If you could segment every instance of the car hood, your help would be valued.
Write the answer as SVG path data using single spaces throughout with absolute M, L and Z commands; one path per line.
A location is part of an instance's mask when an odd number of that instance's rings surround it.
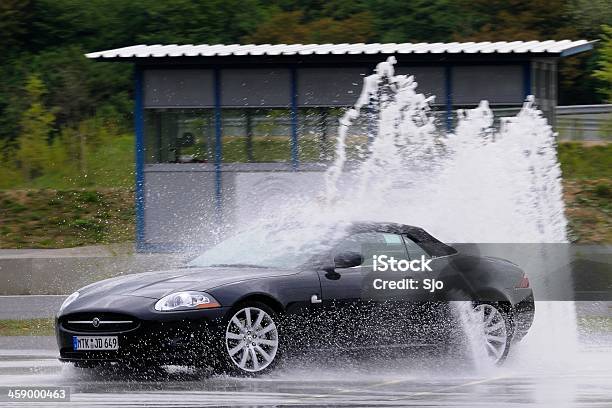
M 81 299 L 92 296 L 97 297 L 107 295 L 130 295 L 158 299 L 166 295 L 177 291 L 188 290 L 205 291 L 222 285 L 255 279 L 295 274 L 295 270 L 244 267 L 234 268 L 229 267 L 217 268 L 183 268 L 161 271 L 134 274 L 117 277 L 94 283 L 79 290 Z

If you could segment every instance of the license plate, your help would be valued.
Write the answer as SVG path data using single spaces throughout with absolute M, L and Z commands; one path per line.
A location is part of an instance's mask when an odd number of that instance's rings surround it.
M 116 336 L 73 336 L 73 347 L 74 351 L 87 350 L 118 350 L 119 346 L 118 337 Z

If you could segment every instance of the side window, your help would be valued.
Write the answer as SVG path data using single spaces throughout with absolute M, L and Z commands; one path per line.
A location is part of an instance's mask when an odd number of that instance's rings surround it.
M 409 254 L 406 253 L 406 248 L 403 243 L 402 236 L 396 234 L 386 233 L 382 233 L 383 238 L 385 242 L 384 247 L 380 248 L 377 252 L 371 255 L 381 255 L 383 254 L 394 258 L 399 260 L 404 259 L 409 259 Z M 372 257 L 370 257 L 370 263 L 372 263 Z
M 410 259 L 418 259 L 422 257 L 420 256 L 425 256 L 425 258 L 431 258 L 431 256 L 420 246 L 415 242 L 406 236 L 403 236 L 403 239 L 406 245 Z
M 346 252 L 356 252 L 361 254 L 365 260 L 362 266 L 372 266 L 373 255 L 383 255 L 392 256 L 396 259 L 408 259 L 405 246 L 400 235 L 375 232 L 377 233 L 360 233 L 350 236 L 335 246 L 332 252 L 333 256 Z
M 364 261 L 362 265 L 367 265 L 371 264 L 371 255 L 369 255 L 370 249 L 368 248 L 379 246 L 384 244 L 384 241 L 381 235 L 376 233 L 361 233 L 359 234 L 355 234 L 348 237 L 339 243 L 332 251 L 332 257 L 335 257 L 336 255 L 348 252 L 353 252 L 360 253 L 363 257 Z

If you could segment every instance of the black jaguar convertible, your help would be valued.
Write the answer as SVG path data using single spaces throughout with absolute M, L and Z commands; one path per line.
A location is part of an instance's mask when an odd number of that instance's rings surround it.
M 470 255 L 437 240 L 421 228 L 397 224 L 353 223 L 332 234 L 321 234 L 307 241 L 300 230 L 286 230 L 267 239 L 249 232 L 236 235 L 209 249 L 183 268 L 122 276 L 94 283 L 71 294 L 62 305 L 55 323 L 61 361 L 74 363 L 77 367 L 93 367 L 106 364 L 144 366 L 175 364 L 207 367 L 238 374 L 261 373 L 272 369 L 286 353 L 305 348 L 335 350 L 370 349 L 375 353 L 385 348 L 429 344 L 457 345 L 452 336 L 469 329 L 480 342 L 484 353 L 493 363 L 502 363 L 514 343 L 523 338 L 530 327 L 534 316 L 534 301 L 528 279 L 518 266 L 503 259 Z

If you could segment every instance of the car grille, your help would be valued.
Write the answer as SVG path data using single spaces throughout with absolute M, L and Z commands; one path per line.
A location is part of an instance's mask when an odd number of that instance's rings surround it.
M 60 322 L 63 327 L 68 330 L 80 332 L 120 332 L 132 330 L 138 328 L 140 324 L 138 320 L 132 316 L 128 315 L 113 313 L 80 313 L 64 316 L 61 318 Z

